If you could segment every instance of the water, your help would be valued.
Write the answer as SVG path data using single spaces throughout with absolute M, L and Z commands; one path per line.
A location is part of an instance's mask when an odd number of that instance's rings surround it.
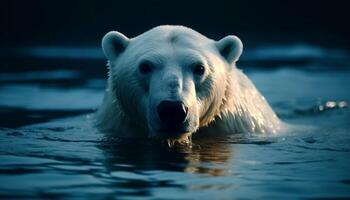
M 282 133 L 272 136 L 233 135 L 225 137 L 194 139 L 192 148 L 168 149 L 161 145 L 148 141 L 129 139 L 107 139 L 93 127 L 94 111 L 102 100 L 105 81 L 105 73 L 104 62 L 98 54 L 87 60 L 85 52 L 94 52 L 94 49 L 80 51 L 77 47 L 67 50 L 56 48 L 39 57 L 41 48 L 13 50 L 12 54 L 21 55 L 20 60 L 10 56 L 4 61 L 0 78 L 0 151 L 0 198 L 79 198 L 100 199 L 112 198 L 119 199 L 213 199 L 300 198 L 304 199 L 335 198 L 350 198 L 350 122 L 350 113 L 348 107 L 350 100 L 349 86 L 350 82 L 349 57 L 347 52 L 304 45 L 292 45 L 283 47 L 264 47 L 247 51 L 240 64 L 244 70 L 271 105 L 281 119 L 289 123 L 305 126 L 287 133 Z

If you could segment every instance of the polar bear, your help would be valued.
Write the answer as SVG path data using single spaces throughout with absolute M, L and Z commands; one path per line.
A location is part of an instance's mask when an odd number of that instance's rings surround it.
M 219 41 L 215 41 L 189 28 L 182 26 L 163 25 L 154 28 L 134 38 L 129 38 L 121 33 L 114 31 L 107 33 L 102 39 L 102 49 L 108 61 L 109 73 L 107 86 L 103 102 L 97 113 L 97 125 L 101 131 L 106 132 L 118 137 L 141 137 L 160 138 L 168 141 L 189 143 L 192 133 L 201 134 L 264 133 L 274 133 L 281 129 L 281 122 L 264 98 L 257 90 L 250 80 L 235 65 L 242 52 L 243 45 L 238 37 L 231 35 L 225 37 Z

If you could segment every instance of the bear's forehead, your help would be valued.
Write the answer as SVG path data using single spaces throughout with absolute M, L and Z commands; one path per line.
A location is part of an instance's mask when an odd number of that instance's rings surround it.
M 181 26 L 159 26 L 144 33 L 134 38 L 134 42 L 138 43 L 142 43 L 143 46 L 159 46 L 170 45 L 180 47 L 182 46 L 193 47 L 201 45 L 205 45 L 211 42 L 211 40 L 199 33 L 189 28 Z
M 215 46 L 214 41 L 189 28 L 180 26 L 161 26 L 150 30 L 132 39 L 127 50 L 127 60 L 134 62 L 141 60 L 157 60 L 160 62 L 161 60 L 170 62 L 170 60 L 178 61 L 181 58 L 183 62 L 188 61 L 203 60 L 209 57 L 209 55 L 216 54 Z

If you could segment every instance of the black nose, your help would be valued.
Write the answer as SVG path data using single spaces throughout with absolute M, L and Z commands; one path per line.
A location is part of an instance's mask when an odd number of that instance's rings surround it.
M 157 107 L 158 117 L 159 115 L 160 120 L 168 126 L 178 126 L 182 124 L 185 120 L 187 115 L 188 109 L 181 101 L 172 101 L 164 100 L 166 101 L 162 101 Z

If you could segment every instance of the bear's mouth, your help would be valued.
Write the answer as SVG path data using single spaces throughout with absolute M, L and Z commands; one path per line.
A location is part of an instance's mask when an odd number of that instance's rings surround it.
M 169 148 L 182 147 L 188 146 L 191 147 L 192 142 L 191 135 L 187 136 L 185 136 L 181 138 L 175 139 L 167 139 L 164 141 L 165 143 Z
M 191 146 L 192 140 L 192 134 L 189 132 L 185 132 L 187 133 L 175 134 L 171 136 L 170 136 L 167 134 L 163 133 L 159 133 L 155 135 L 155 136 L 151 138 L 159 141 L 163 144 L 170 148 L 178 147 Z

